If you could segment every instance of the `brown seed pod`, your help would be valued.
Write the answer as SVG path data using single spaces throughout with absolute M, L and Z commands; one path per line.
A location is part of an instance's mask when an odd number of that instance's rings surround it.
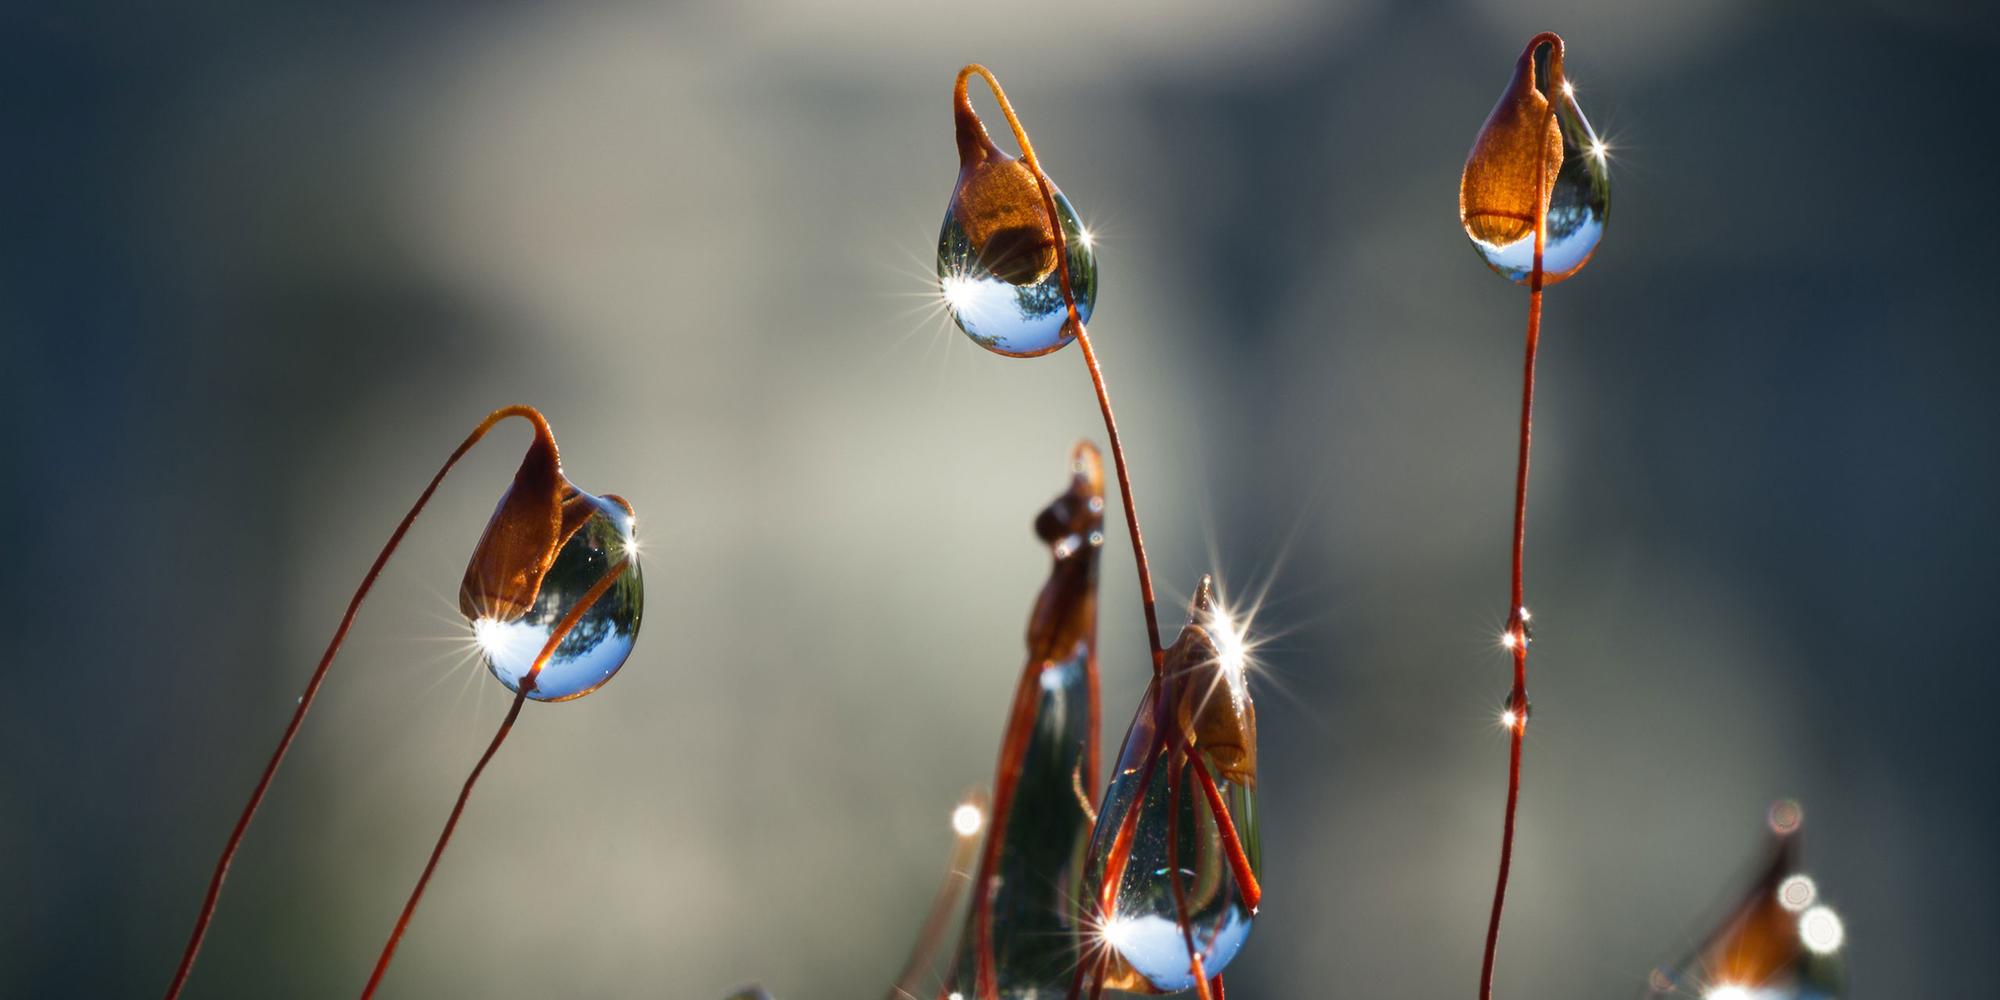
M 1223 649 L 1209 629 L 1218 627 L 1210 579 L 1204 576 L 1190 605 L 1189 622 L 1166 654 L 1165 671 L 1178 687 L 1177 709 L 1182 730 L 1199 749 L 1206 751 L 1222 773 L 1217 776 L 1250 788 L 1256 788 L 1257 750 L 1255 709 L 1245 682 L 1241 654 Z
M 566 537 L 589 513 L 579 505 L 569 504 L 579 493 L 562 474 L 556 442 L 546 429 L 541 427 L 474 549 L 461 584 L 459 599 L 461 612 L 469 619 L 518 620 L 534 606 L 544 577 Z M 574 506 L 574 519 L 565 515 Z
M 961 74 L 954 91 L 954 117 L 961 167 L 953 195 L 953 211 L 985 269 L 1013 285 L 1026 286 L 1042 281 L 1054 271 L 1058 260 L 1058 239 L 1033 169 L 1025 161 L 1002 152 L 993 142 L 970 102 L 966 76 Z
M 1464 167 L 1459 200 L 1460 220 L 1469 237 L 1496 245 L 1510 244 L 1531 234 L 1560 172 L 1564 155 L 1561 128 L 1548 98 L 1536 84 L 1536 53 L 1543 45 L 1549 46 L 1547 91 L 1558 92 L 1563 85 L 1562 42 L 1558 36 L 1547 32 L 1532 39 L 1521 55 L 1511 81 L 1477 135 Z

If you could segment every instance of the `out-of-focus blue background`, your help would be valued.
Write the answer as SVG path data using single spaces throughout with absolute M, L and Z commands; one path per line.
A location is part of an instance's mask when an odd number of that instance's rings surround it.
M 1994 18 L 1967 3 L 1515 0 L 966 5 L 795 1 L 580 8 L 477 4 L 13 8 L 0 31 L 0 333 L 5 336 L 7 697 L 0 709 L 0 995 L 149 996 L 165 984 L 219 844 L 361 571 L 436 464 L 486 410 L 519 401 L 547 410 L 579 486 L 627 495 L 641 510 L 651 596 L 639 652 L 609 688 L 571 705 L 532 705 L 478 793 L 389 979 L 389 996 L 713 997 L 754 978 L 788 998 L 879 996 L 897 970 L 944 860 L 950 804 L 987 779 L 1044 555 L 1027 528 L 1076 437 L 1102 433 L 1078 353 L 1008 362 L 942 328 L 925 272 L 955 168 L 947 96 L 960 63 L 984 60 L 1007 82 L 1049 169 L 1098 233 L 1104 279 L 1094 328 L 1120 408 L 1162 589 L 1183 596 L 1212 567 L 1240 594 L 1271 581 L 1261 702 L 1267 906 L 1229 978 L 1232 997 L 1438 997 L 1472 992 L 1499 826 L 1506 739 L 1496 726 L 1522 293 L 1486 271 L 1456 229 L 1453 194 L 1464 152 L 1532 32 L 1563 31 L 1583 105 L 1614 147 L 1613 220 L 1595 263 L 1549 295 L 1529 553 L 1536 711 L 1500 994 L 1580 1000 L 1627 996 L 1688 942 L 1759 853 L 1764 805 L 1784 794 L 1806 802 L 1810 866 L 1846 919 L 1856 997 L 1973 997 L 1990 988 L 1995 916 L 1995 617 Z M 377 590 L 238 862 L 190 997 L 341 997 L 357 991 L 460 782 L 505 707 L 502 688 L 466 661 L 450 594 L 526 436 L 505 430 L 450 479 Z M 1104 570 L 1106 725 L 1115 744 L 1146 671 L 1128 554 L 1114 536 Z

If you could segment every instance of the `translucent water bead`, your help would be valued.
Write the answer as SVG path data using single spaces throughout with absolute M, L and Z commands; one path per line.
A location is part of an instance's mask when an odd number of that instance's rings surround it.
M 1561 40 L 1539 35 L 1522 55 L 1512 80 L 1478 135 L 1462 176 L 1460 207 L 1462 226 L 1482 259 L 1500 275 L 1523 284 L 1530 280 L 1534 262 L 1534 222 L 1537 177 L 1548 192 L 1542 255 L 1545 286 L 1570 278 L 1586 264 L 1602 238 L 1608 213 L 1607 148 L 1592 129 L 1575 98 L 1574 88 L 1563 74 Z
M 955 322 L 978 345 L 1005 356 L 1030 357 L 1058 350 L 1075 337 L 1068 327 L 1068 305 L 1063 286 L 1066 274 L 1079 318 L 1088 321 L 1097 293 L 1097 267 L 1091 239 L 1068 200 L 1023 157 L 1008 155 L 995 144 L 971 104 L 966 89 L 967 74 L 984 71 L 975 66 L 962 71 L 954 95 L 955 139 L 961 164 L 939 237 L 937 264 L 940 291 Z M 987 75 L 1004 109 L 1008 106 L 995 81 Z M 1016 125 L 1016 139 L 1027 149 L 1026 133 Z M 1051 198 L 1042 197 L 1046 181 Z
M 1083 922 L 1094 929 L 1107 964 L 1101 982 L 1108 988 L 1151 993 L 1175 993 L 1195 986 L 1188 948 L 1190 937 L 1208 977 L 1223 972 L 1247 938 L 1257 906 L 1238 876 L 1237 858 L 1246 863 L 1253 880 L 1261 865 L 1256 812 L 1255 715 L 1244 678 L 1237 637 L 1210 634 L 1228 624 L 1215 615 L 1206 579 L 1198 590 L 1191 619 L 1167 654 L 1163 678 L 1148 689 L 1129 730 L 1087 854 L 1082 905 L 1094 909 Z M 1191 754 L 1172 746 L 1175 732 L 1195 745 Z
M 580 697 L 601 687 L 623 666 L 637 640 L 643 604 L 643 587 L 633 516 L 622 503 L 577 492 L 565 504 L 565 522 L 579 522 L 563 541 L 542 578 L 534 603 L 523 614 L 510 620 L 497 616 L 473 618 L 474 635 L 492 674 L 512 691 L 520 691 L 520 683 L 561 623 L 622 560 L 622 566 L 564 635 L 535 678 L 527 697 L 552 703 Z
M 1024 250 L 989 244 L 985 254 L 975 247 L 959 218 L 956 201 L 944 218 L 939 240 L 937 266 L 940 289 L 954 322 L 977 344 L 996 353 L 1013 357 L 1032 357 L 1058 350 L 1075 338 L 1066 328 L 1068 315 L 1059 275 L 1052 267 L 1044 276 L 1019 284 L 1002 276 L 1010 270 L 1009 257 L 1025 254 Z M 1097 290 L 1097 264 L 1091 240 L 1067 198 L 1057 191 L 1054 198 L 1065 236 L 1069 273 L 1079 317 L 1086 321 L 1091 317 Z

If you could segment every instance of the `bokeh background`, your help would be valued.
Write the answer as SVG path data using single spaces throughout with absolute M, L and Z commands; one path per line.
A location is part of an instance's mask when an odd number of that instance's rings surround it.
M 1999 924 L 1994 854 L 1995 546 L 1992 109 L 1999 41 L 1991 11 L 1966 3 L 1509 0 L 967 5 L 795 1 L 600 7 L 418 3 L 320 9 L 222 3 L 9 9 L 0 35 L 4 272 L 8 693 L 0 712 L 0 995 L 149 996 L 166 983 L 217 848 L 361 571 L 440 459 L 489 408 L 530 401 L 550 414 L 577 483 L 633 499 L 647 539 L 650 598 L 639 652 L 609 688 L 572 705 L 533 705 L 481 787 L 390 977 L 391 996 L 712 998 L 754 979 L 788 999 L 879 996 L 897 971 L 944 862 L 949 807 L 990 769 L 1044 555 L 1028 529 L 1076 437 L 1102 435 L 1079 355 L 1004 361 L 943 326 L 926 272 L 955 167 L 947 100 L 955 68 L 976 58 L 1002 74 L 1053 173 L 1099 235 L 1104 277 L 1095 331 L 1125 427 L 1167 613 L 1209 568 L 1240 596 L 1268 586 L 1261 704 L 1268 903 L 1229 980 L 1234 997 L 1444 997 L 1472 992 L 1501 814 L 1506 544 L 1523 296 L 1476 261 L 1452 215 L 1462 155 L 1533 31 L 1563 31 L 1583 104 L 1614 147 L 1613 221 L 1596 262 L 1549 297 L 1528 568 L 1538 633 L 1520 851 L 1498 982 L 1503 996 L 1623 998 L 1690 942 L 1759 857 L 1767 802 L 1803 799 L 1811 870 L 1845 917 L 1856 997 L 1979 996 Z M 527 437 L 506 429 L 450 478 L 376 592 L 237 864 L 190 997 L 341 997 L 357 991 L 460 783 L 503 711 L 504 691 L 466 658 L 451 598 L 466 555 Z M 1107 740 L 1115 746 L 1146 670 L 1128 553 L 1114 536 L 1103 573 Z

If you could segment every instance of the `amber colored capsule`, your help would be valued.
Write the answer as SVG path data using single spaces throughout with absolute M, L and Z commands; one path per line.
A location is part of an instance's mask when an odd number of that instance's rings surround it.
M 1235 637 L 1224 637 L 1219 644 L 1211 629 L 1228 627 L 1218 621 L 1209 577 L 1204 576 L 1190 605 L 1189 624 L 1166 653 L 1164 672 L 1175 679 L 1178 692 L 1177 707 L 1183 732 L 1189 735 L 1197 748 L 1207 752 L 1226 780 L 1254 789 L 1256 785 L 1257 753 L 1255 704 L 1248 696 L 1241 652 L 1235 649 Z
M 1078 442 L 1071 454 L 1072 480 L 1068 490 L 1053 500 L 1037 517 L 1034 527 L 1039 538 L 1050 546 L 1056 560 L 1049 581 L 1039 595 L 1029 618 L 1026 642 L 1032 658 L 1041 661 L 1061 661 L 1080 639 L 1095 632 L 1097 563 L 1094 550 L 1102 543 L 1104 480 L 1100 453 L 1089 442 Z
M 489 619 L 504 622 L 520 619 L 535 605 L 542 582 L 565 537 L 565 501 L 578 494 L 562 474 L 557 446 L 550 435 L 538 433 L 475 547 L 460 587 L 460 611 L 469 619 Z
M 954 121 L 961 168 L 952 198 L 954 212 L 985 269 L 1014 286 L 1034 285 L 1054 272 L 1058 257 L 1058 241 L 1035 173 L 1027 163 L 998 149 L 971 104 L 963 77 L 954 94 Z
M 1564 156 L 1561 128 L 1547 98 L 1536 83 L 1536 49 L 1549 44 L 1547 85 L 1553 92 L 1563 85 L 1561 40 L 1550 33 L 1533 38 L 1520 56 L 1513 77 L 1477 135 L 1462 174 L 1459 207 L 1461 221 L 1469 236 L 1490 244 L 1507 245 L 1530 235 L 1560 172 Z

